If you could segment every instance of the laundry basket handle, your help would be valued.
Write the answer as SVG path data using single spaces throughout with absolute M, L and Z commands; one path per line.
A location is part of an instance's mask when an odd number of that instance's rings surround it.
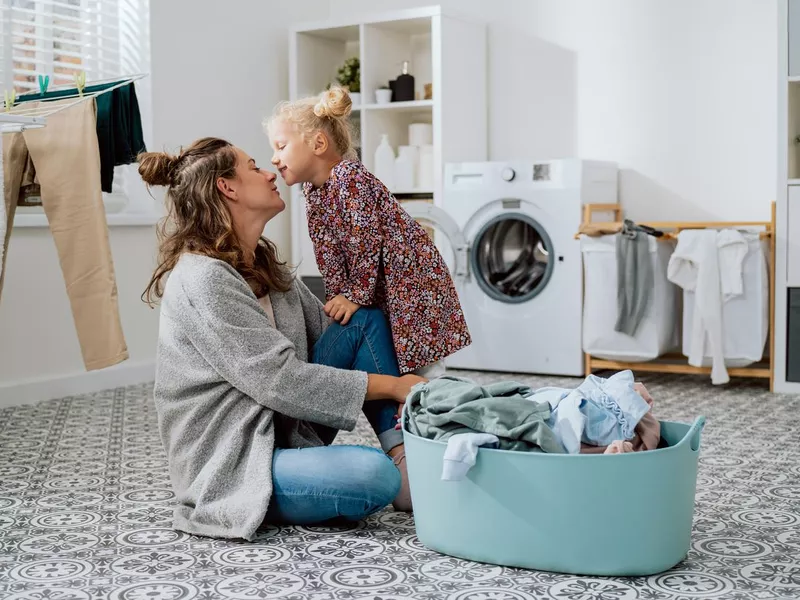
M 701 436 L 706 420 L 706 416 L 698 416 L 682 440 L 677 444 L 680 446 L 688 443 L 692 451 L 697 452 L 700 446 Z

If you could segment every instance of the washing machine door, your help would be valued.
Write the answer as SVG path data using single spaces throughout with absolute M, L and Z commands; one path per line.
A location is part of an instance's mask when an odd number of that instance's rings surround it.
M 544 290 L 553 274 L 555 255 L 552 242 L 545 228 L 530 215 L 512 208 L 521 206 L 520 201 L 502 200 L 503 210 L 487 220 L 479 227 L 472 241 L 470 256 L 471 273 L 484 293 L 494 300 L 512 305 L 529 301 Z M 511 210 L 504 210 L 507 205 Z
M 454 219 L 446 212 L 440 208 L 424 201 L 409 201 L 402 204 L 403 208 L 416 220 L 429 223 L 439 229 L 446 237 L 453 250 L 455 262 L 452 272 L 455 277 L 465 278 L 469 276 L 469 247 L 463 232 Z

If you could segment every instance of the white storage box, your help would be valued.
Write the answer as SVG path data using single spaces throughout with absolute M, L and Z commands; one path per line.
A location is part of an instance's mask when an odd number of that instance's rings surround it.
M 652 235 L 648 237 L 654 276 L 654 287 L 650 304 L 634 336 L 614 331 L 617 318 L 617 280 L 616 235 L 593 237 L 582 235 L 581 242 L 584 271 L 583 351 L 596 358 L 628 362 L 644 362 L 649 361 L 677 348 L 679 341 L 679 329 L 680 289 L 667 280 L 666 274 L 670 257 L 675 247 L 673 241 L 657 241 Z
M 722 306 L 723 356 L 727 367 L 735 368 L 747 366 L 762 360 L 769 330 L 769 286 L 767 265 L 768 245 L 760 240 L 757 233 L 748 232 L 744 234 L 748 242 L 748 252 L 743 260 L 742 271 L 743 294 L 724 302 Z M 695 299 L 695 292 L 684 290 L 683 329 L 682 353 L 689 357 L 691 345 L 691 336 Z M 704 345 L 704 354 L 703 366 L 711 366 L 711 361 L 709 344 L 707 338 Z

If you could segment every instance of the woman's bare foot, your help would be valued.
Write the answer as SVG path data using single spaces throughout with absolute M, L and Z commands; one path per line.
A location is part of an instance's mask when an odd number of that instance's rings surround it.
M 412 504 L 408 476 L 406 459 L 404 445 L 401 444 L 390 450 L 388 453 L 397 467 L 401 475 L 401 488 L 392 504 L 396 511 L 407 512 L 412 512 Z

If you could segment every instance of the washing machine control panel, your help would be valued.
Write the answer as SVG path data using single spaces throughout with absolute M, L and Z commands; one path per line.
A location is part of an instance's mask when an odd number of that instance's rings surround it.
M 551 167 L 550 163 L 541 163 L 533 165 L 533 181 L 551 181 Z
M 509 167 L 505 167 L 501 172 L 501 176 L 504 181 L 510 182 L 515 178 L 516 174 L 513 168 Z

